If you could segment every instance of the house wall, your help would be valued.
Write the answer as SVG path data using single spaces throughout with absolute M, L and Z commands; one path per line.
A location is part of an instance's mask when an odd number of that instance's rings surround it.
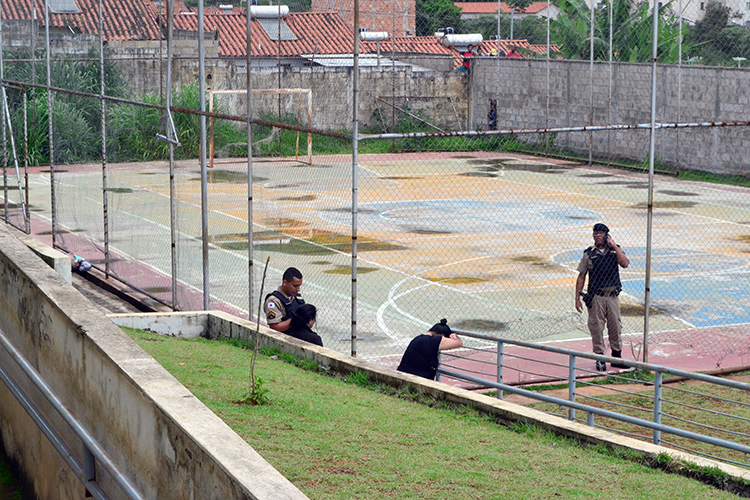
M 474 61 L 474 72 L 495 75 L 490 78 L 472 78 L 472 87 L 474 126 L 479 127 L 486 113 L 490 97 L 498 99 L 498 128 L 566 127 L 590 124 L 590 70 L 588 62 L 566 61 L 550 61 L 549 122 L 545 117 L 547 102 L 547 63 L 543 60 L 502 60 L 500 66 L 495 62 L 479 59 Z M 675 66 L 658 66 L 656 109 L 657 122 L 672 123 L 747 121 L 750 108 L 750 73 L 742 69 L 690 66 L 679 69 Z M 656 155 L 658 160 L 685 168 L 722 174 L 747 174 L 750 166 L 750 131 L 747 127 L 657 130 Z M 605 63 L 595 63 L 593 73 L 594 105 L 593 124 L 649 124 L 651 103 L 651 65 L 621 63 L 612 65 L 612 85 L 611 110 L 609 105 L 609 66 Z M 610 151 L 614 158 L 645 159 L 649 151 L 649 130 L 630 130 L 617 132 L 594 132 L 593 151 L 595 156 L 607 157 Z M 554 144 L 582 153 L 589 149 L 589 132 L 557 134 Z M 525 136 L 524 140 L 535 141 L 537 136 Z M 678 105 L 678 90 L 681 86 L 682 97 Z

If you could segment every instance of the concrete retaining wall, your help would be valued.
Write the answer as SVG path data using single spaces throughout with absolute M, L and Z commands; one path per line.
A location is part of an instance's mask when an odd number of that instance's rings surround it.
M 49 384 L 65 405 L 99 442 L 119 469 L 131 479 L 145 499 L 306 499 L 300 492 L 93 305 L 8 231 L 4 225 L 0 225 L 0 328 Z M 48 500 L 83 498 L 85 489 L 4 385 L 0 383 L 0 436 L 6 452 L 20 467 L 33 486 L 37 498 Z M 25 377 L 4 349 L 0 349 L 0 361 L 80 459 L 81 443 Z M 113 500 L 126 497 L 100 468 L 96 479 Z

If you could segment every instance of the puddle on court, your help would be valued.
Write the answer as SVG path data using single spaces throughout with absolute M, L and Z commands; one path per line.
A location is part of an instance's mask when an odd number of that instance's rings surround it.
M 167 287 L 151 287 L 149 288 L 144 288 L 143 290 L 148 293 L 152 294 L 167 293 L 171 293 L 171 288 Z
M 480 283 L 490 281 L 485 278 L 475 277 L 459 276 L 454 277 L 449 277 L 435 278 L 425 277 L 426 280 L 437 283 L 446 284 L 469 284 Z
M 338 265 L 331 269 L 323 271 L 326 274 L 351 275 L 351 267 L 349 266 Z M 357 274 L 365 274 L 379 270 L 377 268 L 363 267 L 357 266 Z
M 416 228 L 407 231 L 412 234 L 431 235 L 442 235 L 453 234 L 452 232 L 448 231 L 431 230 L 427 229 Z
M 458 155 L 456 156 L 451 156 L 452 159 L 468 159 L 477 161 L 474 156 Z
M 477 177 L 494 178 L 498 177 L 497 174 L 484 172 L 464 172 L 466 173 L 461 173 L 456 175 L 462 176 L 473 177 Z
M 107 191 L 113 193 L 122 194 L 126 194 L 133 193 L 133 190 L 130 188 L 108 188 Z
M 572 220 L 576 220 L 587 221 L 596 220 L 596 218 L 594 217 L 574 216 L 568 216 L 565 218 Z
M 268 189 L 283 189 L 296 188 L 302 186 L 299 184 L 279 184 L 277 185 L 267 186 Z
M 491 320 L 475 319 L 468 320 L 465 320 L 450 324 L 451 328 L 455 330 L 475 331 L 498 331 L 503 330 L 507 327 L 506 323 Z
M 303 202 L 312 201 L 318 198 L 316 197 L 318 196 L 310 195 L 302 195 L 304 196 L 292 197 L 280 197 L 276 199 L 279 201 L 292 201 Z
M 641 182 L 623 181 L 608 181 L 606 182 L 601 182 L 596 184 L 603 185 L 618 185 L 623 186 L 627 188 L 634 189 L 648 189 L 648 183 Z
M 518 262 L 530 263 L 532 265 L 547 268 L 557 267 L 555 265 L 544 259 L 538 257 L 532 256 L 521 256 L 519 257 L 515 257 L 510 259 L 510 260 Z
M 247 184 L 247 180 L 248 178 L 246 173 L 225 170 L 207 169 L 207 182 L 212 183 Z M 253 176 L 253 183 L 268 181 L 268 178 L 258 177 Z M 200 174 L 198 171 L 199 177 L 191 178 L 190 181 L 201 181 Z
M 532 162 L 525 163 L 521 161 L 512 159 L 503 159 L 501 160 L 477 160 L 469 161 L 470 164 L 483 165 L 483 167 L 478 168 L 477 171 L 492 172 L 496 172 L 504 170 L 508 170 L 543 173 L 563 173 L 570 169 L 563 166 Z M 469 175 L 467 174 L 458 174 L 461 175 Z
M 68 171 L 69 170 L 61 169 L 55 169 L 55 173 L 67 173 Z M 49 173 L 51 172 L 50 169 L 45 169 L 47 170 L 40 170 L 40 173 Z
M 673 196 L 699 196 L 699 194 L 698 193 L 688 192 L 679 191 L 665 190 L 656 191 L 659 192 L 657 193 Z
M 653 203 L 653 208 L 691 208 L 699 204 L 697 202 L 679 201 L 657 201 Z M 635 205 L 631 206 L 631 208 L 639 209 L 643 209 L 648 208 L 647 202 L 643 202 Z
M 306 223 L 292 219 L 267 219 L 264 223 L 277 227 L 283 227 L 286 234 L 274 231 L 263 231 L 254 233 L 253 238 L 254 247 L 270 252 L 278 252 L 286 254 L 317 255 L 321 256 L 333 254 L 335 249 L 341 252 L 349 253 L 351 248 L 351 235 L 334 233 L 329 231 L 318 230 L 309 228 Z M 247 250 L 247 233 L 231 233 L 212 236 L 209 240 L 218 247 L 231 250 Z M 406 247 L 364 237 L 359 237 L 357 247 L 360 252 L 404 250 Z M 330 264 L 326 261 L 316 261 L 319 265 Z
M 332 263 L 329 261 L 313 261 L 309 263 L 312 265 L 329 265 Z
M 21 208 L 21 204 L 17 203 L 9 202 L 11 203 L 8 203 L 7 207 L 9 210 L 14 209 L 19 209 Z M 0 203 L 0 210 L 4 210 L 5 209 L 5 205 L 4 203 Z M 41 211 L 38 209 L 36 210 L 31 210 L 34 211 Z
M 614 174 L 598 173 L 593 173 L 589 174 L 582 174 L 578 175 L 578 177 L 583 178 L 601 178 L 612 177 L 613 175 Z
M 54 233 L 57 234 L 76 233 L 85 232 L 85 230 L 83 229 L 71 229 L 61 230 L 59 229 Z M 36 233 L 34 234 L 41 235 L 51 235 L 53 231 L 41 231 L 43 232 Z
M 8 191 L 12 191 L 15 190 L 15 191 L 19 190 L 19 186 L 16 184 L 7 184 L 6 186 Z M 5 187 L 1 187 L 3 188 L 0 188 L 0 191 L 2 191 L 6 188 Z
M 737 240 L 742 242 L 745 243 L 750 243 L 750 234 L 741 234 L 736 237 Z
M 327 210 L 328 212 L 341 213 L 346 213 L 351 214 L 351 207 L 343 207 L 341 208 L 331 209 Z M 357 213 L 360 214 L 379 214 L 380 212 L 379 210 L 358 208 Z

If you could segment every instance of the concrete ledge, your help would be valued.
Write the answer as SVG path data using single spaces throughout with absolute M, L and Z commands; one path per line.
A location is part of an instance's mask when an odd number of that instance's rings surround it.
M 72 277 L 71 260 L 70 256 L 52 248 L 30 237 L 21 237 L 20 239 L 23 243 L 52 268 L 68 283 L 72 283 Z
M 407 383 L 420 393 L 429 395 L 437 399 L 468 405 L 496 416 L 508 423 L 519 422 L 533 424 L 557 434 L 593 445 L 604 445 L 613 449 L 627 449 L 651 459 L 664 452 L 675 459 L 702 467 L 716 468 L 737 480 L 750 482 L 750 470 L 623 436 L 597 428 L 588 426 L 526 407 L 394 370 L 386 368 L 293 338 L 261 326 L 259 332 L 259 343 L 261 347 L 270 346 L 303 359 L 315 361 L 322 366 L 343 373 L 366 372 L 372 381 L 399 387 Z M 210 338 L 224 337 L 249 341 L 257 326 L 250 321 L 238 318 L 225 312 L 213 312 L 191 313 L 206 316 L 205 322 L 207 329 L 204 335 Z M 109 315 L 115 323 L 120 324 L 141 322 L 156 326 L 169 324 L 169 329 L 165 333 L 174 334 L 176 323 L 181 317 L 188 320 L 188 330 L 196 323 L 204 324 L 204 320 L 198 320 L 188 315 L 178 315 L 168 320 L 160 313 L 139 315 L 138 322 L 128 319 L 129 315 Z

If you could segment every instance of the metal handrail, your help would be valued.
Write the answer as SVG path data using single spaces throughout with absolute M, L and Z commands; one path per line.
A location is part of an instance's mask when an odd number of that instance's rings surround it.
M 553 346 L 503 338 L 471 332 L 456 331 L 457 335 L 491 342 L 497 345 L 497 362 L 473 360 L 477 362 L 497 366 L 497 375 L 496 380 L 477 377 L 467 373 L 455 370 L 460 368 L 447 366 L 442 356 L 439 357 L 438 376 L 443 375 L 456 379 L 472 383 L 482 387 L 497 388 L 496 398 L 503 399 L 503 391 L 568 408 L 568 420 L 576 421 L 575 410 L 586 411 L 586 425 L 594 426 L 594 414 L 653 430 L 653 444 L 661 444 L 661 433 L 664 432 L 696 441 L 740 452 L 746 455 L 750 454 L 750 446 L 662 424 L 662 416 L 674 418 L 662 411 L 662 402 L 673 403 L 662 396 L 662 375 L 667 374 L 750 392 L 750 384 L 658 365 L 633 361 L 596 354 L 576 351 Z M 653 396 L 648 396 L 653 402 L 653 408 L 636 408 L 644 411 L 653 412 L 653 420 L 647 420 L 575 401 L 576 391 L 576 361 L 578 357 L 593 360 L 622 364 L 628 367 L 654 372 L 655 376 Z M 568 400 L 539 393 L 503 383 L 503 370 L 504 358 L 510 355 L 504 350 L 507 345 L 515 346 L 568 356 L 568 377 L 559 377 L 559 381 L 568 381 Z M 549 363 L 542 360 L 532 360 L 546 365 L 563 366 L 557 363 Z M 746 421 L 743 417 L 727 414 L 728 417 Z M 629 407 L 608 401 L 598 400 L 610 404 Z M 686 421 L 691 424 L 702 425 L 696 422 Z
M 99 463 L 126 495 L 130 500 L 144 500 L 144 498 L 124 473 L 120 472 L 103 448 L 87 429 L 77 420 L 34 368 L 10 342 L 2 330 L 0 330 L 0 343 L 46 399 L 73 431 L 82 441 L 84 450 L 83 465 L 79 462 L 69 447 L 48 423 L 43 415 L 36 409 L 36 405 L 27 397 L 5 368 L 0 363 L 0 378 L 6 385 L 72 470 L 92 496 L 98 500 L 107 500 L 108 496 L 96 482 L 94 458 Z

